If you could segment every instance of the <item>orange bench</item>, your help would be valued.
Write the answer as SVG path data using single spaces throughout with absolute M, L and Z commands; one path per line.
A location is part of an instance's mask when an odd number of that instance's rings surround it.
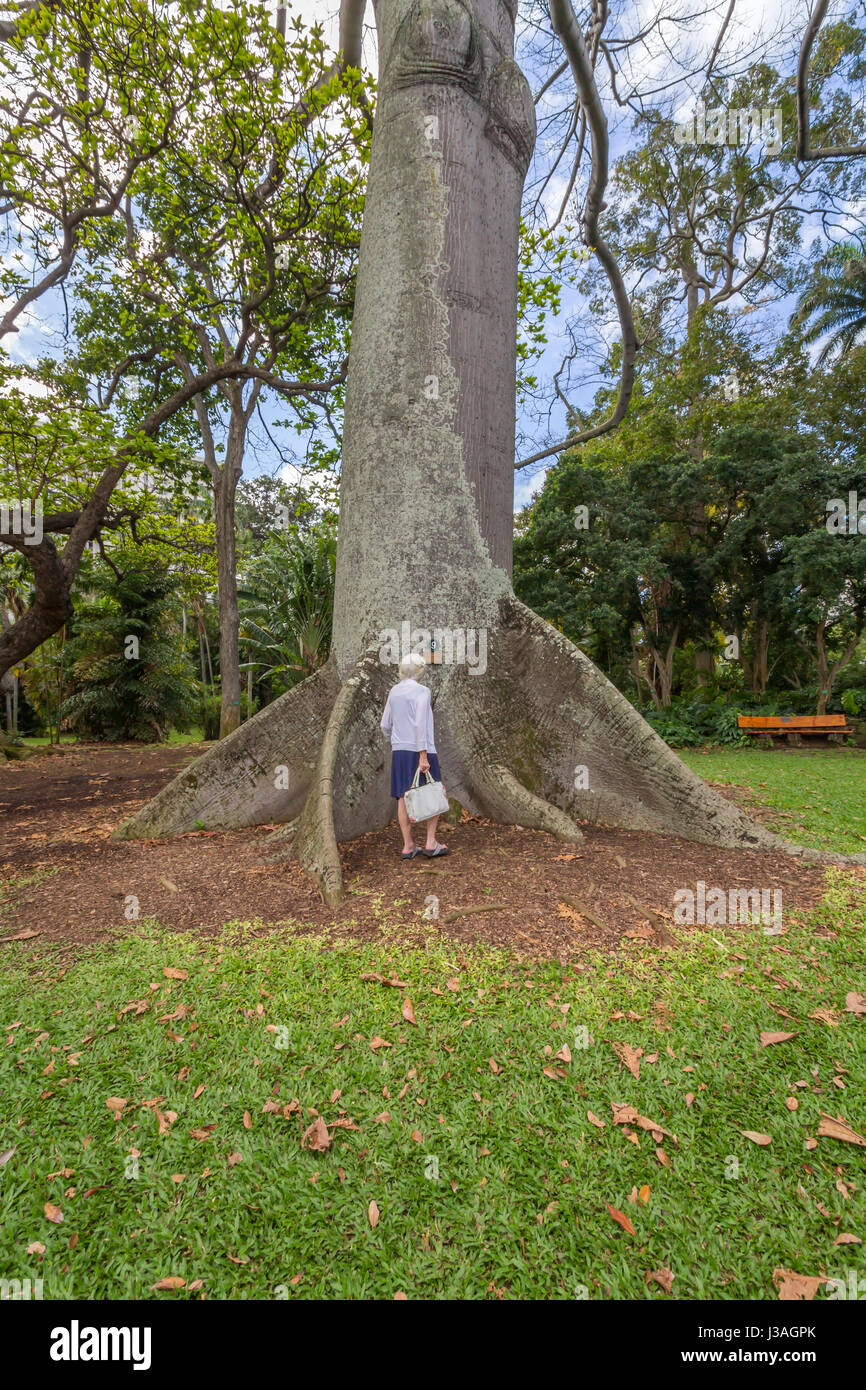
M 831 742 L 840 742 L 848 728 L 844 714 L 824 714 L 826 715 L 785 717 L 773 716 L 738 716 L 738 726 L 742 729 L 753 731 L 764 746 L 772 746 L 773 738 L 784 736 L 792 746 L 800 746 L 804 735 L 826 735 Z

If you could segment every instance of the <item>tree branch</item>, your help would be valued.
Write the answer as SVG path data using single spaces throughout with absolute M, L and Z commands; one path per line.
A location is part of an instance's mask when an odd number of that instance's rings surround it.
M 798 128 L 797 141 L 797 162 L 834 158 L 866 155 L 866 145 L 828 147 L 813 151 L 810 147 L 810 126 L 808 80 L 811 49 L 823 22 L 829 5 L 829 0 L 818 0 L 808 22 L 801 46 L 796 77 L 797 121 Z
M 603 208 L 609 168 L 609 145 L 607 121 L 595 81 L 592 63 L 570 0 L 551 0 L 550 9 L 553 26 L 568 56 L 581 105 L 590 131 L 592 147 L 592 165 L 583 220 L 583 241 L 594 250 L 607 275 L 614 296 L 622 332 L 622 362 L 618 397 L 613 413 L 602 424 L 570 436 L 561 443 L 541 451 L 515 464 L 517 470 L 614 429 L 625 416 L 633 389 L 636 353 L 638 346 L 629 296 L 614 254 L 598 231 L 598 217 Z

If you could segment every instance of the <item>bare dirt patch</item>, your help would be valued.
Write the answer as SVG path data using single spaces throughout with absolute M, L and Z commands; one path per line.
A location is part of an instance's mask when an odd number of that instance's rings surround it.
M 701 881 L 726 888 L 781 888 L 785 913 L 814 905 L 823 894 L 824 870 L 774 855 L 718 850 L 677 839 L 587 826 L 585 844 L 569 847 L 546 834 L 469 817 L 440 834 L 453 853 L 441 861 L 401 861 L 395 825 L 341 846 L 347 894 L 338 908 L 326 908 L 316 887 L 292 861 L 269 862 L 281 847 L 268 842 L 269 827 L 226 832 L 199 832 L 161 841 L 110 841 L 112 830 L 180 770 L 202 748 L 82 745 L 53 754 L 40 753 L 26 762 L 0 765 L 0 940 L 29 931 L 21 946 L 58 941 L 73 949 L 137 927 L 123 914 L 132 897 L 138 899 L 140 919 L 155 918 L 168 929 L 209 933 L 233 921 L 260 921 L 267 931 L 313 932 L 375 940 L 386 931 L 414 939 L 442 933 L 460 942 L 483 941 L 537 956 L 571 957 L 590 947 L 615 948 L 627 932 L 660 946 L 671 923 L 674 891 Z M 487 910 L 448 916 L 465 907 Z M 754 931 L 761 927 L 743 926 L 727 930 Z

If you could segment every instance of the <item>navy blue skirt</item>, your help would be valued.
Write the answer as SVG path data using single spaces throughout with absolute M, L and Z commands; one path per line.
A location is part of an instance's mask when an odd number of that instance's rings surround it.
M 392 750 L 391 775 L 391 797 L 397 799 L 401 798 L 412 784 L 419 763 L 420 753 L 406 750 Z M 441 781 L 441 776 L 437 754 L 430 752 L 428 756 L 431 774 L 434 780 Z M 422 773 L 421 781 L 425 780 Z

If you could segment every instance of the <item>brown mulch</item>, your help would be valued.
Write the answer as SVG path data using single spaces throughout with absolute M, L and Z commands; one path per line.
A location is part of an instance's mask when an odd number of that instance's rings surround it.
M 202 750 L 200 746 L 76 745 L 54 753 L 42 752 L 23 763 L 0 764 L 0 942 L 25 931 L 27 943 L 63 942 L 73 949 L 136 927 L 123 916 L 128 894 L 138 898 L 140 918 L 154 918 L 169 929 L 208 933 L 234 921 L 262 920 L 263 930 L 322 933 L 371 941 L 381 936 L 383 923 L 414 941 L 441 932 L 460 942 L 482 941 L 532 955 L 566 957 L 590 947 L 614 949 L 629 932 L 659 945 L 672 919 L 673 892 L 701 880 L 727 888 L 762 886 L 782 889 L 785 912 L 814 905 L 824 892 L 824 869 L 774 855 L 720 850 L 668 837 L 587 826 L 585 844 L 568 847 L 545 833 L 497 825 L 474 816 L 440 830 L 453 853 L 444 860 L 401 862 L 395 825 L 341 846 L 347 894 L 337 908 L 327 908 L 313 883 L 293 861 L 268 862 L 282 847 L 268 842 L 269 826 L 230 832 L 198 832 L 160 841 L 110 841 L 110 832 Z M 458 908 L 492 905 L 494 909 L 445 919 Z M 439 921 L 423 920 L 431 896 L 438 899 Z M 3 886 L 5 881 L 34 876 L 24 887 Z

